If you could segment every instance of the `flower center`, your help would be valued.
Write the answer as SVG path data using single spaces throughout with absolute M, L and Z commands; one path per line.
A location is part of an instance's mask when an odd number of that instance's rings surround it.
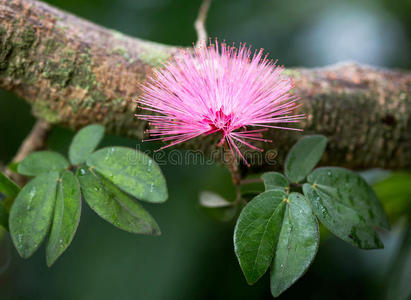
M 203 122 L 204 122 L 209 125 L 210 129 L 209 131 L 204 134 L 210 134 L 216 132 L 221 131 L 224 137 L 228 132 L 229 132 L 233 130 L 232 126 L 231 128 L 232 123 L 232 119 L 233 115 L 231 114 L 226 115 L 223 111 L 223 108 L 220 108 L 218 111 L 214 112 L 210 111 L 210 116 L 205 116 L 203 120 Z

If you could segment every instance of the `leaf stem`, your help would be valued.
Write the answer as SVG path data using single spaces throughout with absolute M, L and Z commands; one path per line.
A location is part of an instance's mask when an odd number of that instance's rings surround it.
M 223 144 L 224 146 L 224 152 L 228 154 L 228 159 L 227 161 L 225 160 L 230 171 L 231 172 L 233 184 L 236 186 L 240 186 L 241 182 L 241 176 L 238 169 L 238 165 L 236 162 L 236 160 L 229 149 L 226 141 L 225 140 Z
M 33 152 L 43 149 L 46 145 L 47 138 L 52 129 L 52 125 L 44 120 L 38 119 L 30 133 L 25 139 L 21 145 L 18 151 L 12 160 L 12 162 L 20 162 L 26 157 Z M 5 169 L 5 174 L 15 181 L 19 185 L 21 186 L 25 184 L 28 178 L 10 171 L 9 169 Z

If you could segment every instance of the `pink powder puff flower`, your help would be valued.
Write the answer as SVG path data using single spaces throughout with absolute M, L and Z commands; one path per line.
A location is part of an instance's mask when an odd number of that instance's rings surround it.
M 290 115 L 299 105 L 295 104 L 299 98 L 289 92 L 293 87 L 292 80 L 285 76 L 279 76 L 284 68 L 276 66 L 276 62 L 267 59 L 267 55 L 263 56 L 263 50 L 256 51 L 252 54 L 251 48 L 241 43 L 239 49 L 217 41 L 207 46 L 203 45 L 191 50 L 182 50 L 175 56 L 174 60 L 167 63 L 160 69 L 155 70 L 151 77 L 143 87 L 143 95 L 138 101 L 145 110 L 156 113 L 156 115 L 148 114 L 137 114 L 138 118 L 149 121 L 150 125 L 149 133 L 151 137 L 149 140 L 161 140 L 171 142 L 159 150 L 178 144 L 202 135 L 221 133 L 222 137 L 218 145 L 222 145 L 226 142 L 234 158 L 236 152 L 248 166 L 248 164 L 238 147 L 241 144 L 256 150 L 262 150 L 251 144 L 252 141 L 272 142 L 263 138 L 261 133 L 269 128 L 296 130 L 300 129 L 280 126 L 276 124 L 297 122 L 304 118 L 303 114 Z M 251 126 L 255 128 L 247 130 Z

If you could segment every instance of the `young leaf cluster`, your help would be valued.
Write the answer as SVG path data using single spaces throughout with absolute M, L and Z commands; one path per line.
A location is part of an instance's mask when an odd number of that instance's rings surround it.
M 17 170 L 20 174 L 35 177 L 19 191 L 17 187 L 0 176 L 0 185 L 7 185 L 6 196 L 15 197 L 8 219 L 9 228 L 13 243 L 21 257 L 28 258 L 37 250 L 44 239 L 48 236 L 46 244 L 46 257 L 47 265 L 51 266 L 70 244 L 76 232 L 80 220 L 82 199 L 101 217 L 115 226 L 123 230 L 134 233 L 156 235 L 160 235 L 160 229 L 156 222 L 151 216 L 136 200 L 157 203 L 164 202 L 168 196 L 165 180 L 158 165 L 148 156 L 138 151 L 123 147 L 109 147 L 95 150 L 104 135 L 104 127 L 100 125 L 90 125 L 79 131 L 74 137 L 69 149 L 69 160 L 57 152 L 43 151 L 32 153 L 19 163 Z M 4 221 L 2 210 L 0 205 L 0 221 Z
M 364 179 L 354 172 L 339 167 L 322 167 L 315 169 L 325 150 L 327 141 L 323 135 L 305 136 L 297 142 L 289 152 L 285 162 L 284 174 L 269 171 L 261 176 L 266 190 L 253 198 L 242 210 L 235 226 L 234 237 L 235 253 L 248 283 L 253 285 L 270 267 L 270 284 L 272 295 L 276 298 L 305 273 L 315 257 L 319 244 L 318 220 L 336 236 L 356 247 L 363 249 L 383 248 L 383 245 L 374 228 L 390 229 L 388 219 L 374 192 Z

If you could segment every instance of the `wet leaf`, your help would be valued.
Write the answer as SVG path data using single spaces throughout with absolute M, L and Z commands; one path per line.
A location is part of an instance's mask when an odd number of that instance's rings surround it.
M 51 266 L 57 259 L 67 248 L 71 242 L 75 234 L 80 220 L 81 206 L 81 199 L 79 183 L 76 177 L 70 171 L 63 171 L 57 187 L 56 204 L 55 202 L 54 214 L 49 237 L 46 248 L 46 255 L 47 265 Z
M 77 165 L 85 162 L 90 155 L 95 149 L 98 145 L 102 139 L 104 135 L 104 126 L 96 124 L 90 125 L 81 129 L 74 137 L 70 145 L 69 152 L 69 157 L 70 161 L 73 165 Z
M 43 173 L 51 171 L 60 171 L 65 169 L 69 167 L 69 163 L 64 156 L 56 152 L 48 151 L 38 151 L 40 152 L 35 152 L 27 156 L 24 160 L 19 163 L 18 168 L 18 173 L 29 176 L 36 176 Z
M 261 194 L 248 203 L 242 211 L 237 221 L 234 233 L 234 242 L 235 252 L 248 283 L 253 285 L 266 271 L 271 263 L 280 233 L 285 210 L 285 204 L 286 194 L 281 191 L 268 191 Z
M 55 171 L 42 174 L 32 180 L 23 188 L 15 199 L 10 212 L 9 223 L 10 232 L 13 242 L 21 257 L 28 258 L 36 251 L 48 232 L 51 222 L 56 196 L 57 181 L 59 177 L 59 173 Z
M 137 199 L 149 202 L 165 202 L 168 196 L 166 184 L 165 180 L 160 169 L 153 159 L 141 152 L 129 148 L 121 147 L 108 147 L 99 150 L 90 155 L 87 164 L 98 171 L 102 175 L 124 191 Z
M 119 228 L 128 232 L 155 235 L 160 235 L 160 229 L 155 221 L 143 207 L 139 205 L 136 201 L 116 187 L 114 184 L 102 176 L 86 167 L 78 169 L 77 176 L 79 180 L 83 197 L 91 208 L 102 218 Z
M 278 296 L 288 288 L 305 273 L 316 255 L 319 244 L 319 232 L 317 220 L 312 211 L 309 203 L 304 196 L 298 193 L 291 193 L 288 198 L 280 233 L 271 269 L 270 280 L 271 291 L 274 297 Z
M 304 184 L 303 188 L 305 196 L 310 200 L 313 210 L 322 223 L 332 232 L 339 237 L 357 247 L 367 249 L 382 248 L 383 246 L 374 229 L 376 226 L 385 228 L 389 228 L 388 219 L 373 191 L 369 185 L 358 174 L 342 168 L 337 168 L 327 167 L 314 170 L 307 178 L 309 184 Z
M 280 173 L 276 172 L 266 172 L 268 173 L 264 173 L 261 177 L 263 179 L 266 191 L 271 190 L 281 190 L 285 192 L 289 191 L 288 190 L 289 185 L 288 181 L 286 177 Z
M 324 152 L 327 142 L 327 137 L 320 135 L 312 135 L 310 136 L 306 136 L 300 139 L 291 149 L 287 156 L 285 163 L 285 174 L 290 181 L 294 183 L 301 182 L 310 172 L 317 164 L 320 160 Z

